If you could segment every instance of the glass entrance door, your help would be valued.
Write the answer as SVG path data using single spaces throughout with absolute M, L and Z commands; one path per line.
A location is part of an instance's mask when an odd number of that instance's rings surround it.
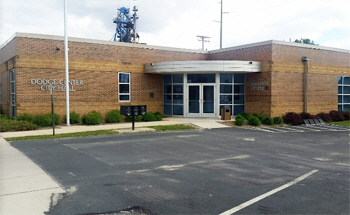
M 215 117 L 214 112 L 215 114 L 214 107 L 215 107 L 214 102 L 214 85 L 212 84 L 190 84 L 192 85 L 188 85 L 188 116 L 191 117 Z

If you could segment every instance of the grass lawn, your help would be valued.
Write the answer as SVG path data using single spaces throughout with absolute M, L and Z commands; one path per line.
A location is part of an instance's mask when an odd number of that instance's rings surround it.
M 52 139 L 63 138 L 84 137 L 90 136 L 109 135 L 114 135 L 119 133 L 114 130 L 96 130 L 98 131 L 94 131 L 78 132 L 74 133 L 56 134 L 55 136 L 51 135 L 44 135 L 28 136 L 20 137 L 4 138 L 8 141 L 26 140 L 43 139 Z M 167 125 L 165 126 L 150 126 L 147 128 L 152 128 L 156 130 L 157 131 L 178 130 L 195 129 L 195 127 L 194 126 L 186 125 Z
M 107 135 L 118 134 L 116 131 L 112 130 L 96 130 L 98 131 L 94 131 L 78 132 L 74 133 L 56 134 L 55 136 L 51 135 L 43 135 L 29 136 L 19 137 L 5 138 L 5 140 L 10 141 L 24 140 L 43 139 L 51 139 L 64 138 L 81 137 L 94 136 L 103 135 Z
M 347 121 L 333 122 L 329 122 L 326 124 L 330 124 L 344 126 L 350 126 L 350 121 L 349 120 Z
M 148 128 L 152 128 L 156 130 L 156 131 L 160 131 L 175 130 L 182 130 L 193 129 L 197 129 L 193 126 L 189 125 L 185 125 L 179 124 L 181 125 L 174 125 L 158 126 L 147 126 Z

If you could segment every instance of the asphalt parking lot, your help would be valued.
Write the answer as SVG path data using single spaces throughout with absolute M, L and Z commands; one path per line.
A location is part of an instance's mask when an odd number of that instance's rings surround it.
M 62 200 L 50 208 L 49 214 L 94 214 L 120 211 L 132 207 L 139 207 L 151 214 L 241 214 L 349 214 L 349 194 L 350 190 L 349 169 L 350 165 L 349 150 L 349 131 L 291 132 L 264 132 L 246 129 L 229 128 L 213 129 L 169 132 L 132 134 L 98 137 L 11 142 L 11 144 L 24 153 L 69 191 L 68 195 L 62 196 Z

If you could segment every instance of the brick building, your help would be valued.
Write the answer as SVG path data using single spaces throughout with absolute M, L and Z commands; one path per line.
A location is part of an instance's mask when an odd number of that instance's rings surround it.
M 110 110 L 119 109 L 121 105 L 147 105 L 148 112 L 160 112 L 166 115 L 176 115 L 186 117 L 219 117 L 221 106 L 230 106 L 233 116 L 243 112 L 265 114 L 271 116 L 280 116 L 288 112 L 301 112 L 305 110 L 312 114 L 334 110 L 349 110 L 350 102 L 350 50 L 278 41 L 269 41 L 211 51 L 192 50 L 136 44 L 75 38 L 69 38 L 70 110 L 83 115 L 95 109 L 104 115 Z M 0 47 L 0 105 L 6 114 L 14 116 L 25 113 L 49 113 L 51 109 L 50 96 L 50 85 L 54 86 L 55 111 L 63 117 L 65 113 L 65 98 L 64 37 L 21 33 L 17 33 Z

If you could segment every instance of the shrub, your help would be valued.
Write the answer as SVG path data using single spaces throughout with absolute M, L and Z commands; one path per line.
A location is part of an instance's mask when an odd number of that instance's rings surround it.
M 2 106 L 0 104 L 0 115 L 3 115 L 4 113 Z
M 155 116 L 155 114 L 151 113 L 147 113 L 143 115 L 142 118 L 143 121 L 156 121 L 157 120 Z
M 34 116 L 27 113 L 24 113 L 24 114 L 17 116 L 17 120 L 20 121 L 24 121 L 33 122 L 33 118 Z
M 109 111 L 106 115 L 105 121 L 108 123 L 112 123 L 121 122 L 122 120 L 122 115 L 121 115 L 119 110 L 111 110 L 113 111 Z
M 235 124 L 237 126 L 241 126 L 245 123 L 245 119 L 242 117 L 243 118 L 239 118 L 237 119 L 236 117 Z
M 262 120 L 267 117 L 266 115 L 256 115 L 256 116 L 260 121 L 264 121 Z
M 156 112 L 155 115 L 157 121 L 162 121 L 162 116 L 160 112 Z
M 283 121 L 288 124 L 293 125 L 300 125 L 302 124 L 302 120 L 300 115 L 294 112 L 289 112 L 284 116 L 283 117 Z
M 329 115 L 331 114 L 323 113 L 319 113 L 318 115 L 317 113 L 317 117 L 321 118 L 324 122 L 331 122 L 332 120 L 331 116 Z
M 13 120 L 13 117 L 10 117 L 4 114 L 0 114 L 0 119 L 6 119 Z
M 81 123 L 81 118 L 79 114 L 73 111 L 71 112 L 70 113 L 70 124 L 76 124 Z M 68 116 L 64 115 L 64 121 L 66 124 L 66 117 Z
M 330 115 L 332 119 L 332 121 L 343 121 L 345 120 L 342 112 L 333 110 L 329 112 Z
M 245 120 L 245 119 L 242 115 L 238 115 L 234 118 L 237 120 L 240 119 Z
M 84 115 L 82 120 L 83 122 L 83 124 L 90 125 L 96 125 L 101 123 L 102 121 L 102 116 L 99 112 L 95 111 L 92 111 L 90 112 L 86 115 Z
M 140 122 L 142 119 L 142 115 L 139 115 L 135 116 L 135 122 Z M 126 122 L 132 122 L 132 116 L 126 116 L 125 119 Z
M 282 117 L 277 116 L 279 117 L 274 117 L 273 120 L 274 124 L 282 124 L 283 122 L 283 121 Z
M 244 112 L 240 114 L 240 115 L 246 119 L 248 119 L 249 114 L 248 114 Z
M 344 110 L 343 115 L 345 120 L 350 120 L 350 113 L 345 111 Z
M 313 119 L 312 115 L 306 112 L 304 112 L 300 113 L 301 120 L 302 119 Z
M 56 125 L 60 124 L 61 120 L 60 116 L 58 114 L 54 114 L 55 125 Z M 48 114 L 52 119 L 52 114 L 50 114 L 52 113 Z
M 2 118 L 1 121 L 0 132 L 15 131 L 22 131 L 33 130 L 37 129 L 38 126 L 30 122 L 26 121 L 19 121 L 8 119 L 6 119 Z
M 274 122 L 272 118 L 270 117 L 267 117 L 263 118 L 261 122 L 266 125 L 272 125 Z
M 41 127 L 47 127 L 52 126 L 52 116 L 48 114 L 36 114 L 35 116 L 34 114 L 33 120 L 32 122 L 38 126 Z
M 261 121 L 259 120 L 260 119 L 254 116 L 253 116 L 251 117 L 250 117 L 248 121 L 249 125 L 257 126 L 261 125 Z

